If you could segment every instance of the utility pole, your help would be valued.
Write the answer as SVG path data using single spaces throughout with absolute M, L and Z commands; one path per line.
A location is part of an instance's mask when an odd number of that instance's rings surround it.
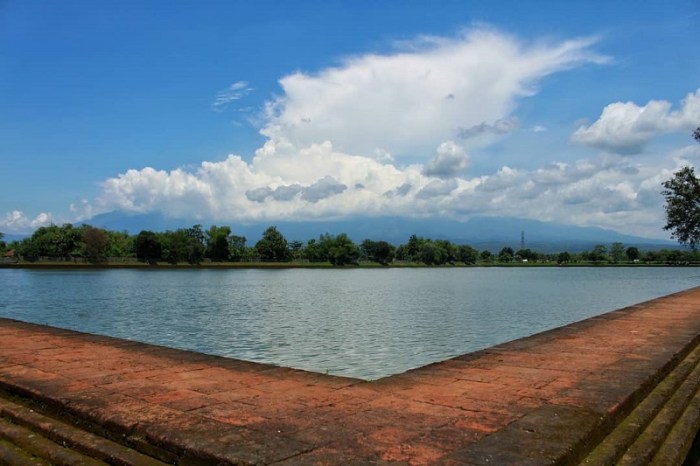
M 523 229 L 521 232 L 521 250 L 524 250 L 525 248 L 525 233 Z

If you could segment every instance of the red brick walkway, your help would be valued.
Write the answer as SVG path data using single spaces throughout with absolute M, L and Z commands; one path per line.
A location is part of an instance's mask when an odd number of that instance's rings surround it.
M 362 381 L 228 359 L 0 319 L 0 389 L 31 396 L 122 434 L 137 437 L 174 452 L 233 463 L 336 464 L 391 462 L 456 464 L 543 463 L 542 457 L 561 458 L 585 437 L 606 423 L 657 380 L 670 364 L 697 344 L 700 333 L 700 287 L 557 329 L 373 382 Z

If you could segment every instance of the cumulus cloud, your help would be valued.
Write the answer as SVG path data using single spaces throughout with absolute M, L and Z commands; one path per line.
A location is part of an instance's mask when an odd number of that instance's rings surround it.
M 700 88 L 694 92 L 689 93 L 682 102 L 679 109 L 673 111 L 671 102 L 663 100 L 652 100 L 642 107 L 630 102 L 618 102 L 610 104 L 604 108 L 598 120 L 589 126 L 582 125 L 572 135 L 572 141 L 610 152 L 629 155 L 642 152 L 651 139 L 660 134 L 678 132 L 690 132 L 700 123 Z
M 423 169 L 423 173 L 428 176 L 433 176 L 441 178 L 448 178 L 456 176 L 462 173 L 469 165 L 470 159 L 462 147 L 456 144 L 452 141 L 448 141 L 443 143 L 438 147 L 436 156 L 427 163 Z
M 283 77 L 280 81 L 283 95 L 268 103 L 265 112 L 267 121 L 261 130 L 262 134 L 275 141 L 285 139 L 298 148 L 328 140 L 340 151 L 353 154 L 389 154 L 396 158 L 431 152 L 443 141 L 451 140 L 479 125 L 501 131 L 513 125 L 510 116 L 518 98 L 534 94 L 538 80 L 553 73 L 591 62 L 604 62 L 606 58 L 591 52 L 594 39 L 578 39 L 556 43 L 527 43 L 488 28 L 467 31 L 455 38 L 425 37 L 404 45 L 403 49 L 391 54 L 369 54 L 346 59 L 341 65 L 312 74 L 299 72 Z M 484 144 L 475 140 L 469 144 Z
M 240 156 L 232 155 L 220 162 L 204 162 L 194 170 L 177 169 L 170 171 L 156 170 L 149 167 L 139 170 L 131 170 L 103 182 L 102 194 L 97 201 L 96 211 L 124 210 L 136 212 L 161 211 L 169 216 L 183 218 L 207 218 L 223 220 L 309 219 L 327 215 L 331 216 L 381 212 L 386 208 L 384 193 L 406 183 L 425 184 L 429 181 L 420 172 L 420 166 L 409 167 L 402 170 L 367 157 L 353 156 L 335 151 L 330 143 L 314 145 L 300 151 L 287 145 L 270 142 L 259 150 L 251 162 L 244 161 Z
M 232 84 L 226 89 L 217 93 L 214 101 L 211 105 L 213 110 L 219 112 L 223 112 L 231 102 L 238 100 L 242 98 L 254 90 L 246 81 L 239 81 Z M 239 109 L 243 111 L 247 109 Z
M 248 164 L 235 155 L 221 162 L 206 162 L 191 172 L 176 170 L 165 172 L 148 169 L 130 171 L 107 181 L 99 210 L 119 210 L 146 211 L 157 208 L 169 216 L 189 219 L 198 217 L 222 221 L 275 221 L 287 219 L 302 220 L 359 215 L 426 216 L 447 216 L 461 220 L 476 215 L 490 215 L 540 219 L 545 221 L 620 229 L 622 224 L 625 232 L 660 237 L 663 223 L 663 199 L 660 195 L 661 183 L 690 158 L 699 154 L 690 148 L 674 151 L 647 162 L 606 154 L 569 163 L 559 162 L 528 170 L 506 166 L 489 175 L 443 178 L 427 175 L 419 164 L 402 168 L 383 164 L 369 158 L 353 156 L 334 151 L 330 143 L 309 148 L 305 156 L 298 152 L 278 153 L 279 148 L 265 148 L 286 167 L 302 167 L 285 175 L 268 172 L 266 163 L 258 159 Z M 314 168 L 308 157 L 317 157 L 336 167 L 334 171 Z
M 49 213 L 40 213 L 33 219 L 29 217 L 23 212 L 18 210 L 6 213 L 4 217 L 0 218 L 0 230 L 4 233 L 25 233 L 40 227 L 50 225 L 54 221 L 53 216 Z

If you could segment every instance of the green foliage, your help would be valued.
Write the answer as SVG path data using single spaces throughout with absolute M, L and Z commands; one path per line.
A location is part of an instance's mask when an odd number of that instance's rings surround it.
M 345 233 L 342 233 L 333 238 L 328 236 L 329 242 L 327 251 L 328 257 L 328 261 L 333 265 L 339 266 L 353 264 L 357 264 L 360 256 L 360 250 Z
M 136 237 L 129 235 L 126 231 L 120 232 L 106 230 L 106 233 L 109 238 L 109 250 L 107 254 L 109 257 L 122 258 L 133 257 L 135 254 L 135 248 L 134 243 Z
M 640 252 L 638 248 L 636 247 L 628 247 L 625 252 L 625 254 L 627 257 L 629 261 L 635 261 L 639 259 L 640 257 Z
M 209 258 L 213 261 L 225 261 L 229 259 L 230 253 L 230 247 L 229 238 L 231 235 L 231 228 L 227 226 L 220 226 L 212 225 L 205 235 L 206 239 L 206 246 L 205 257 Z
M 361 249 L 344 233 L 335 236 L 327 234 L 321 234 L 318 240 L 312 239 L 308 241 L 303 253 L 303 256 L 310 262 L 316 263 L 329 262 L 333 265 L 340 266 L 352 264 L 357 264 L 362 253 Z
M 180 262 L 187 262 L 191 264 L 198 264 L 203 260 L 205 251 L 205 245 L 203 244 L 204 236 L 200 225 L 196 225 L 188 229 L 180 229 L 173 231 L 167 231 L 159 235 L 162 249 L 161 258 L 173 264 Z
M 394 260 L 396 249 L 394 246 L 385 241 L 374 241 L 367 239 L 361 243 L 360 248 L 363 255 L 367 260 L 378 263 L 382 265 L 386 265 Z
M 303 253 L 304 245 L 302 241 L 295 240 L 288 243 L 289 255 L 291 260 L 298 260 L 303 258 Z
M 686 166 L 675 173 L 673 177 L 662 184 L 664 189 L 662 193 L 666 201 L 665 209 L 667 222 L 663 229 L 672 231 L 672 236 L 677 239 L 679 243 L 688 245 L 694 250 L 700 240 L 700 180 L 695 176 L 694 168 Z
M 514 258 L 521 261 L 536 261 L 538 258 L 538 254 L 529 249 L 521 249 L 514 253 Z
M 345 234 L 334 235 L 324 234 L 305 243 L 298 241 L 288 242 L 275 227 L 269 227 L 254 247 L 246 247 L 246 237 L 232 235 L 230 227 L 213 225 L 206 231 L 199 225 L 184 229 L 159 233 L 144 230 L 134 237 L 125 232 L 114 232 L 86 225 L 77 228 L 70 224 L 60 226 L 52 225 L 37 229 L 30 238 L 8 245 L 24 260 L 76 260 L 80 258 L 93 263 L 102 263 L 111 258 L 123 258 L 134 257 L 152 263 L 163 260 L 173 263 L 199 264 L 205 257 L 213 261 L 280 262 L 291 260 L 307 260 L 313 263 L 328 263 L 339 266 L 369 261 L 385 265 L 398 261 L 430 265 L 491 263 L 495 260 L 504 263 L 524 261 L 556 264 L 583 263 L 631 263 L 679 265 L 700 264 L 700 252 L 677 250 L 641 251 L 635 247 L 626 247 L 621 243 L 614 243 L 609 246 L 597 245 L 590 251 L 577 254 L 567 252 L 544 254 L 528 249 L 521 249 L 516 252 L 506 246 L 496 255 L 487 250 L 480 252 L 468 245 L 458 245 L 443 239 L 432 239 L 411 235 L 406 243 L 397 247 L 385 241 L 364 240 L 359 247 Z M 0 251 L 9 246 L 0 242 Z
M 92 227 L 92 226 L 87 225 L 83 227 L 83 236 L 82 240 L 83 244 L 82 249 L 82 256 L 88 261 L 92 263 L 103 263 L 107 261 L 107 255 L 110 249 L 110 237 L 104 230 Z
M 445 263 L 444 251 L 438 248 L 434 242 L 430 241 L 424 241 L 421 245 L 418 253 L 418 257 L 420 261 L 427 265 L 439 265 Z
M 624 244 L 619 242 L 613 242 L 610 247 L 610 256 L 613 262 L 614 263 L 618 263 L 622 262 L 625 256 L 625 251 Z
M 514 252 L 512 248 L 508 247 L 503 247 L 505 248 L 502 248 L 498 255 L 498 261 L 504 263 L 508 263 L 513 261 L 514 257 Z
M 325 256 L 322 250 L 320 242 L 315 239 L 310 239 L 307 243 L 302 255 L 307 260 L 312 263 L 316 263 L 326 261 Z
M 28 260 L 33 261 L 43 257 L 47 258 L 67 260 L 72 259 L 80 255 L 82 247 L 82 238 L 83 234 L 81 229 L 76 228 L 71 224 L 65 224 L 60 227 L 55 225 L 38 228 L 29 239 L 27 238 L 20 243 L 19 252 L 21 256 Z
M 139 261 L 153 263 L 161 259 L 162 251 L 162 247 L 160 239 L 157 234 L 151 231 L 144 230 L 137 235 L 134 242 L 135 254 Z
M 264 261 L 283 262 L 287 261 L 289 257 L 287 241 L 274 225 L 265 230 L 261 239 L 256 243 L 255 248 L 260 257 L 260 259 Z
M 468 245 L 461 245 L 458 247 L 459 255 L 459 261 L 460 261 L 466 264 L 474 264 L 478 261 L 479 254 L 477 250 Z
M 251 249 L 245 247 L 247 241 L 246 237 L 235 235 L 229 235 L 229 256 L 230 260 L 234 261 L 238 261 L 245 260 L 250 256 L 248 249 Z

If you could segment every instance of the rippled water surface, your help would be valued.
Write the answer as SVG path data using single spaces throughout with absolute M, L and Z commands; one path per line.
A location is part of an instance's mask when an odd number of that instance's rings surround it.
M 545 330 L 700 284 L 700 269 L 686 268 L 486 268 L 390 269 L 190 270 L 24 270 L 0 269 L 0 316 L 231 357 L 341 375 L 374 379 Z

